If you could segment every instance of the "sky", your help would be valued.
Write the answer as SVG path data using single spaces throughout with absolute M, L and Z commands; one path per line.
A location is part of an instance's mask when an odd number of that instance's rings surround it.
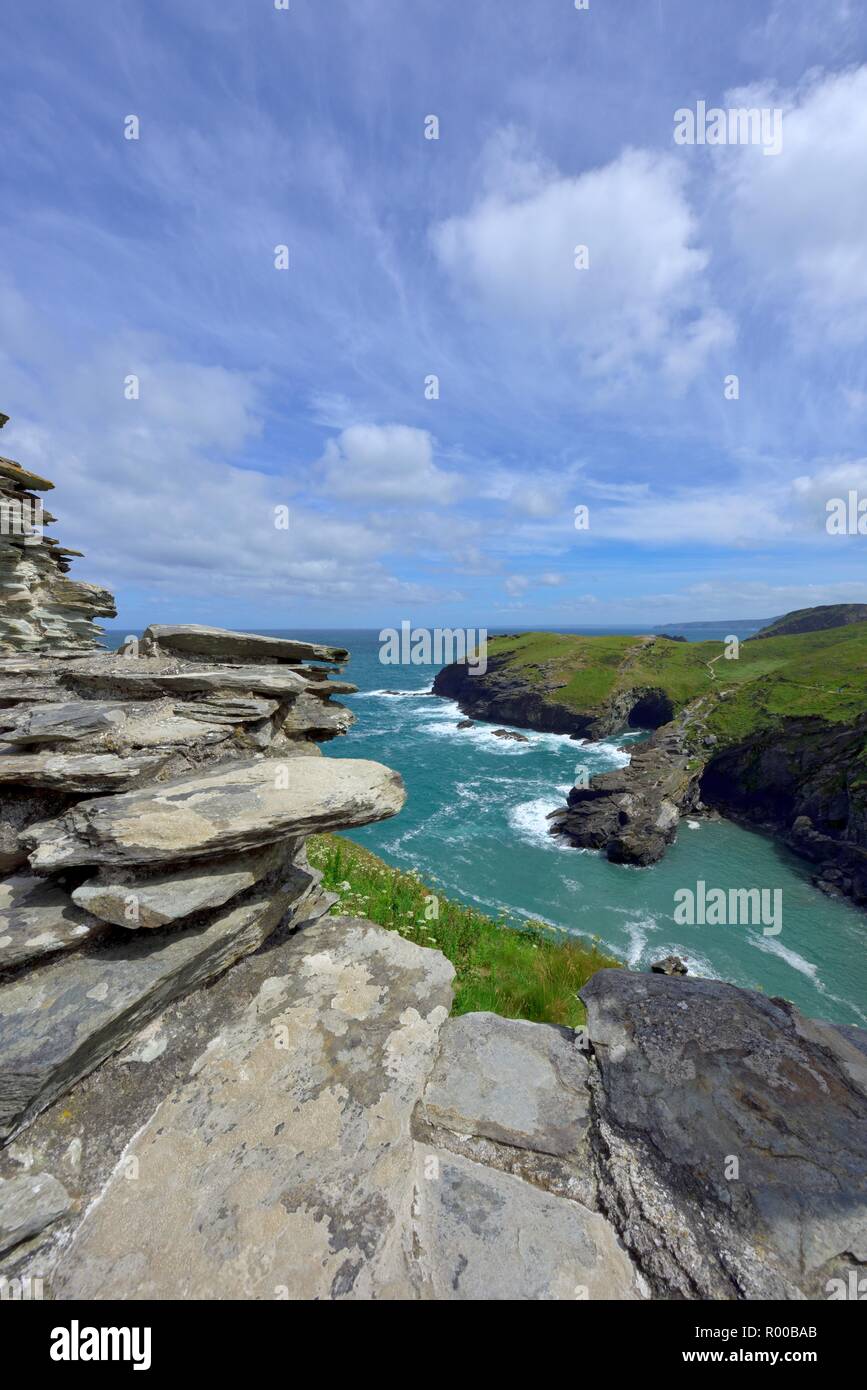
M 182 621 L 264 629 L 391 626 L 584 627 L 770 616 L 814 603 L 867 600 L 866 536 L 828 534 L 828 500 L 867 495 L 867 11 L 860 0 L 636 0 L 440 0 L 45 0 L 28 5 L 0 0 L 6 62 L 0 156 L 0 408 L 10 415 L 0 451 L 56 482 L 50 503 L 60 543 L 85 551 L 72 576 L 106 585 L 118 596 L 118 627 Z M 699 104 L 781 112 L 782 148 L 769 155 L 760 143 L 678 143 L 676 113 Z

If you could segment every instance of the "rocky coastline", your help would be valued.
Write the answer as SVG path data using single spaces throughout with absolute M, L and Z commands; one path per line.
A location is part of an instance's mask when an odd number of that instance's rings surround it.
M 714 981 L 600 969 L 583 991 L 588 1026 L 579 1030 L 480 1013 L 451 1017 L 453 968 L 445 956 L 362 918 L 330 914 L 333 901 L 304 851 L 311 833 L 367 824 L 398 814 L 406 796 L 399 776 L 377 762 L 323 757 L 320 742 L 346 734 L 352 718 L 332 697 L 350 692 L 343 649 L 192 625 L 155 625 L 115 653 L 100 649 L 92 618 L 110 607 L 87 586 L 78 605 L 46 599 L 46 564 L 13 560 L 19 618 L 3 627 L 0 679 L 0 1293 L 3 1300 L 259 1299 L 526 1300 L 829 1298 L 867 1263 L 867 1032 L 812 1022 L 785 1003 Z M 675 804 L 681 781 L 662 790 L 659 805 Z
M 867 773 L 861 761 L 867 741 L 867 716 L 833 726 L 818 718 L 788 719 L 722 747 L 708 728 L 708 717 L 726 694 L 714 691 L 693 701 L 673 718 L 667 693 L 643 685 L 617 691 L 591 712 L 576 712 L 556 703 L 556 684 L 540 689 L 502 657 L 493 656 L 486 676 L 471 676 L 467 667 L 457 663 L 437 673 L 433 693 L 456 701 L 467 718 L 596 740 L 642 727 L 650 737 L 632 748 L 629 766 L 594 777 L 588 787 L 573 786 L 564 807 L 550 814 L 551 832 L 579 848 L 601 851 L 613 862 L 643 867 L 659 861 L 676 838 L 681 817 L 705 813 L 719 814 L 777 838 L 815 866 L 814 882 L 825 891 L 867 905 Z

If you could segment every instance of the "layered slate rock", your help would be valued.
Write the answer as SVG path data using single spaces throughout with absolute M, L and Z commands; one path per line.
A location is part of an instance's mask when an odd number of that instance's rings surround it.
M 103 921 L 130 928 L 150 928 L 162 926 L 208 909 L 218 907 L 257 883 L 280 866 L 299 847 L 282 841 L 246 853 L 216 860 L 197 863 L 193 867 L 143 876 L 141 872 L 104 869 L 72 891 L 72 898 L 76 904 Z
M 134 865 L 159 864 L 231 853 L 318 831 L 365 824 L 397 814 L 404 802 L 405 792 L 399 775 L 375 762 L 296 757 L 283 764 L 273 759 L 256 758 L 230 764 L 201 777 L 181 779 L 142 790 L 81 803 L 56 820 L 30 826 L 22 835 L 34 869 L 52 870 L 71 865 L 106 864 Z
M 17 785 L 45 788 L 54 788 L 69 792 L 91 793 L 125 789 L 134 784 L 149 780 L 166 764 L 166 757 L 132 752 L 122 757 L 111 753 L 71 754 L 48 751 L 31 754 L 17 750 L 4 750 L 0 744 L 0 785 Z
M 295 664 L 313 660 L 336 663 L 346 662 L 349 654 L 346 649 L 251 633 L 245 633 L 194 624 L 180 625 L 151 624 L 145 631 L 140 643 L 146 652 L 154 654 L 162 652 L 211 661 L 237 661 L 254 664 L 260 661 Z
M 52 489 L 54 484 L 7 458 L 0 458 L 0 653 L 53 648 L 87 649 L 98 646 L 100 630 L 92 620 L 98 616 L 116 616 L 113 595 L 95 585 L 75 582 L 66 578 L 70 559 L 81 552 L 68 550 L 44 534 L 44 525 L 54 520 L 43 509 L 37 494 Z M 9 417 L 0 415 L 0 428 Z
M 803 1018 L 791 1004 L 718 982 L 602 970 L 582 989 L 596 1064 L 589 1075 L 593 1099 L 592 1139 L 601 1204 L 660 1297 L 827 1299 L 829 1280 L 846 1277 L 867 1260 L 867 1058 L 845 1030 Z
M 245 898 L 179 933 L 169 929 L 133 934 L 120 930 L 108 946 L 103 940 L 70 958 L 47 963 L 40 969 L 0 985 L 0 1140 L 9 1136 L 122 1045 L 172 999 L 215 977 L 245 954 L 257 948 L 290 914 L 299 919 L 326 909 L 327 901 L 315 902 L 320 876 L 303 864 L 289 865 L 274 882 L 258 886 Z
M 79 948 L 102 932 L 102 924 L 71 901 L 67 892 L 58 885 L 22 872 L 0 881 L 0 972 L 37 960 L 45 956 Z
M 37 1235 L 67 1212 L 70 1206 L 70 1199 L 63 1185 L 50 1173 L 23 1174 L 0 1182 L 0 1257 Z

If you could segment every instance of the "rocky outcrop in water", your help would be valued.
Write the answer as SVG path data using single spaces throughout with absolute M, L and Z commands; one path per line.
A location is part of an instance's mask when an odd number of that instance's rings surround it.
M 698 781 L 685 740 L 686 722 L 683 717 L 656 732 L 647 742 L 634 747 L 629 765 L 594 777 L 587 788 L 575 786 L 569 791 L 566 809 L 553 812 L 549 818 L 552 832 L 578 847 L 603 851 L 611 862 L 645 866 L 658 861 L 675 838 L 681 815 L 694 808 L 698 801 Z

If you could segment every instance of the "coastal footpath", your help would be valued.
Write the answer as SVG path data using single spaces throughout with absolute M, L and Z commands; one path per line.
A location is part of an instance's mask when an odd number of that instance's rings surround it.
M 630 730 L 647 730 L 651 737 L 633 746 L 629 765 L 572 787 L 565 807 L 552 815 L 552 831 L 578 847 L 602 851 L 614 862 L 643 866 L 659 861 L 675 838 L 681 816 L 713 810 L 775 835 L 816 866 L 815 881 L 825 892 L 867 901 L 867 607 L 838 605 L 791 614 L 745 642 L 682 643 L 666 637 L 584 637 L 572 634 L 532 633 L 494 639 L 488 645 L 488 672 L 478 677 L 462 662 L 442 669 L 435 678 L 434 693 L 455 700 L 467 717 L 568 734 L 579 740 L 597 740 Z
M 346 734 L 352 718 L 332 697 L 350 693 L 344 649 L 191 625 L 154 625 L 114 654 L 99 647 L 94 619 L 109 608 L 91 587 L 46 600 L 46 562 L 10 555 L 3 561 L 15 580 L 19 616 L 0 640 L 0 1294 L 5 1299 L 452 1299 L 847 1298 L 867 1259 L 867 1032 L 806 1020 L 789 1004 L 718 982 L 599 969 L 580 990 L 587 1021 L 580 1029 L 453 1009 L 454 968 L 444 955 L 357 915 L 344 915 L 306 855 L 308 837 L 397 815 L 406 796 L 399 776 L 376 762 L 323 758 L 320 743 Z M 3 534 L 3 549 L 37 549 L 29 536 Z M 12 486 L 49 487 L 30 473 Z

